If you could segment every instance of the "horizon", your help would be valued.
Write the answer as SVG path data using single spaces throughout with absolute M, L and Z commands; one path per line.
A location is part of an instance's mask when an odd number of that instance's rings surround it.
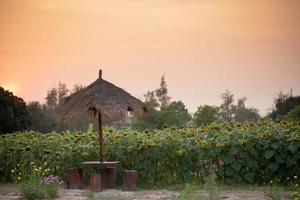
M 300 95 L 300 65 L 300 2 L 296 0 L 285 2 L 277 0 L 228 0 L 212 1 L 208 0 L 179 2 L 171 0 L 159 1 L 135 0 L 111 1 L 90 1 L 76 0 L 72 1 L 45 0 L 41 1 L 27 0 L 2 0 L 0 6 L 0 85 L 27 101 L 44 101 L 48 90 L 57 86 L 58 82 L 66 83 L 69 90 L 77 83 L 87 86 L 98 78 L 98 69 L 103 69 L 103 78 L 124 89 L 141 100 L 148 90 L 154 90 L 159 87 L 161 76 L 165 74 L 171 100 L 181 100 L 187 107 L 190 112 L 195 112 L 199 105 L 220 105 L 221 101 L 219 95 L 228 89 L 236 98 L 247 97 L 246 106 L 258 108 L 262 116 L 272 107 L 274 99 L 279 92 L 288 93 L 292 88 L 294 96 Z

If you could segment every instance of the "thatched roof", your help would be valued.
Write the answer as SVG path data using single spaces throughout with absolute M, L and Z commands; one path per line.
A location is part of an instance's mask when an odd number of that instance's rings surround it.
M 64 102 L 59 105 L 58 110 L 58 115 L 60 120 L 69 120 L 81 112 L 92 111 L 96 114 L 96 111 L 100 111 L 102 115 L 119 118 L 126 116 L 127 112 L 130 111 L 137 113 L 142 113 L 146 112 L 146 108 L 145 104 L 122 89 L 116 86 L 109 82 L 102 79 L 102 74 L 101 69 L 99 73 L 99 78 L 89 86 L 71 95 L 64 100 Z

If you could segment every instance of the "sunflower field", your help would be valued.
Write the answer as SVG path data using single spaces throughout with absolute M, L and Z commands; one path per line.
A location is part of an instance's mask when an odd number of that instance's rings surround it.
M 287 177 L 300 176 L 300 123 L 283 122 L 277 123 L 263 119 L 257 123 L 227 123 L 213 124 L 205 127 L 177 129 L 172 127 L 164 130 L 139 132 L 129 129 L 115 130 L 106 128 L 104 132 L 105 148 L 105 161 L 121 161 L 120 171 L 124 169 L 134 169 L 138 171 L 139 182 L 145 184 L 176 183 L 182 183 L 203 178 L 203 168 L 200 162 L 216 163 L 221 162 L 225 164 L 217 170 L 218 179 L 227 182 L 264 183 L 274 179 L 287 180 Z M 80 162 L 98 160 L 98 135 L 90 129 L 85 132 L 42 133 L 29 131 L 25 132 L 17 132 L 13 134 L 3 135 L 0 140 L 0 168 L 1 182 L 8 182 L 22 179 L 26 172 L 34 168 L 41 171 L 41 173 L 63 176 L 67 168 L 79 166 Z

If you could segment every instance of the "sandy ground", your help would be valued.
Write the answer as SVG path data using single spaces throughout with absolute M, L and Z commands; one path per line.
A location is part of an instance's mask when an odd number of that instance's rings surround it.
M 120 190 L 112 189 L 107 189 L 101 192 L 93 193 L 88 190 L 61 189 L 58 196 L 55 200 L 175 200 L 179 199 L 179 192 L 166 190 L 140 190 L 133 192 L 124 192 Z M 221 192 L 217 199 L 220 200 L 272 200 L 263 190 L 254 190 L 238 189 L 227 191 Z M 20 198 L 14 187 L 10 185 L 0 188 L 0 200 L 16 200 L 20 199 Z M 204 199 L 200 197 L 202 196 L 207 197 L 207 194 L 203 191 L 199 190 L 196 194 L 196 198 L 192 199 Z M 287 199 L 286 197 L 281 199 Z

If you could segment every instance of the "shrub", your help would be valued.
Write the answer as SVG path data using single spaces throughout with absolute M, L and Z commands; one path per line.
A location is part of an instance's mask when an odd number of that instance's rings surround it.
M 121 168 L 136 169 L 139 174 L 139 183 L 151 184 L 168 183 L 182 183 L 191 181 L 203 174 L 203 169 L 198 164 L 202 159 L 210 163 L 218 163 L 219 159 L 225 165 L 216 171 L 218 179 L 222 178 L 226 182 L 266 183 L 275 178 L 285 182 L 287 177 L 292 177 L 300 174 L 300 169 L 298 165 L 300 161 L 299 151 L 300 145 L 300 124 L 295 122 L 285 122 L 275 123 L 271 121 L 263 120 L 257 123 L 232 123 L 214 124 L 198 128 L 189 128 L 179 129 L 172 127 L 161 131 L 139 132 L 128 129 L 118 130 L 120 131 L 104 129 L 105 147 L 105 161 L 121 161 Z M 63 176 L 66 169 L 80 164 L 81 162 L 98 159 L 99 146 L 97 134 L 90 132 L 71 132 L 44 134 L 36 132 L 25 132 L 6 135 L 0 138 L 0 176 L 2 181 L 10 181 L 21 171 L 30 170 L 30 163 L 34 161 L 34 165 L 43 167 L 41 171 L 49 168 L 48 174 Z M 43 166 L 46 161 L 47 167 Z
M 56 197 L 58 193 L 59 189 L 59 184 L 60 184 L 64 183 L 60 180 L 60 177 L 51 175 L 46 177 L 45 177 L 42 182 L 45 188 L 45 192 L 49 198 L 50 197 L 52 199 Z
M 21 198 L 27 200 L 33 200 L 40 199 L 44 198 L 44 188 L 42 184 L 38 182 L 26 181 L 28 182 L 22 182 L 20 186 Z
M 45 187 L 45 191 L 46 195 L 52 199 L 54 199 L 57 195 L 59 190 L 59 186 L 57 184 L 51 183 L 52 184 L 48 184 L 43 187 Z

